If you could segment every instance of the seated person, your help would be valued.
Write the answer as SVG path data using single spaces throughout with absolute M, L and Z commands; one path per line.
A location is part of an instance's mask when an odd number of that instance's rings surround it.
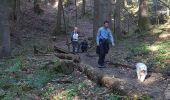
M 87 52 L 88 44 L 89 43 L 85 40 L 81 42 L 81 51 L 83 52 Z

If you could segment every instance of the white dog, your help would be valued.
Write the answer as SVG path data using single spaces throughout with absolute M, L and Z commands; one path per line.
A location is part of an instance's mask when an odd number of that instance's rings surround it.
M 147 66 L 145 64 L 141 63 L 137 63 L 136 65 L 137 79 L 141 81 L 142 83 L 145 79 L 147 74 Z

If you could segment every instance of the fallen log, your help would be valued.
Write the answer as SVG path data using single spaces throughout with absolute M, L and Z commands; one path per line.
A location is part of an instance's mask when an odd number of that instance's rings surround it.
M 47 54 L 43 53 L 45 54 L 36 54 L 36 56 L 50 56 L 54 55 L 59 58 L 62 59 L 71 60 L 76 63 L 78 63 L 82 60 L 80 60 L 80 56 L 78 55 L 71 54 L 59 53 L 51 53 Z
M 71 60 L 53 60 L 55 61 L 52 60 L 50 61 L 41 68 L 50 72 L 61 73 L 67 75 L 71 74 L 74 70 L 74 68 L 73 61 Z
M 59 52 L 57 53 L 62 53 L 69 54 L 70 52 L 64 49 L 57 46 L 54 46 L 54 51 Z
M 59 53 L 55 53 L 55 56 L 61 59 L 64 59 L 71 60 L 75 63 L 79 63 L 81 61 L 79 55 L 69 54 Z
M 136 95 L 140 96 L 145 94 L 140 91 L 134 89 L 136 89 L 135 85 L 134 87 L 133 84 L 129 84 L 122 80 L 118 78 L 116 78 L 107 74 L 106 74 L 97 68 L 95 68 L 89 65 L 85 64 L 82 64 L 82 63 L 78 65 L 78 69 L 86 74 L 88 78 L 101 85 L 103 85 L 114 91 L 118 91 L 122 94 L 124 95 L 128 95 L 132 96 Z
M 47 53 L 39 50 L 38 50 L 37 46 L 34 45 L 33 47 L 34 55 L 42 54 L 46 54 Z
M 81 63 L 74 63 L 73 61 L 67 60 L 62 60 L 61 63 L 69 63 L 69 65 L 75 67 L 80 71 L 84 73 L 89 79 L 100 85 L 106 86 L 106 87 L 110 89 L 114 92 L 117 92 L 121 94 L 119 95 L 128 95 L 133 97 L 138 96 L 146 95 L 146 93 L 143 93 L 142 91 L 135 89 L 138 88 L 133 85 L 134 84 L 129 84 L 123 80 L 122 80 L 118 78 L 116 78 L 107 74 L 106 74 L 101 70 L 97 68 L 95 68 L 89 65 Z

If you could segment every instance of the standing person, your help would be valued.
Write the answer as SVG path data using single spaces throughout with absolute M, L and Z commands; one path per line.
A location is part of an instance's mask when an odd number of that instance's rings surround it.
M 108 21 L 104 21 L 104 26 L 100 27 L 98 30 L 96 37 L 97 48 L 97 52 L 99 56 L 98 63 L 98 67 L 100 68 L 104 68 L 105 67 L 104 64 L 105 57 L 109 50 L 109 43 L 111 43 L 113 47 L 115 45 L 114 42 L 114 41 L 111 30 L 109 28 L 109 22 Z
M 78 38 L 79 36 L 78 32 L 78 28 L 76 27 L 74 27 L 74 31 L 71 33 L 71 35 L 72 49 L 73 47 L 72 51 L 73 49 L 73 54 L 77 53 L 79 48 Z

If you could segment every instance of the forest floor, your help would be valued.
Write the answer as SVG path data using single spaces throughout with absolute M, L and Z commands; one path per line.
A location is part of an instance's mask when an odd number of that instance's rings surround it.
M 38 15 L 33 12 L 33 7 L 32 3 L 24 2 L 27 6 L 23 6 L 23 12 L 22 10 L 20 25 L 18 25 L 18 29 L 17 34 L 21 39 L 21 45 L 16 43 L 16 37 L 12 37 L 12 58 L 8 59 L 3 59 L 0 63 L 0 99 L 7 100 L 12 100 L 10 99 L 19 100 L 37 100 L 48 99 L 55 100 L 72 99 L 77 100 L 82 99 L 103 100 L 115 100 L 119 99 L 126 100 L 131 97 L 125 96 L 119 96 L 118 94 L 110 92 L 106 87 L 99 86 L 90 80 L 82 73 L 76 70 L 70 75 L 65 75 L 61 73 L 51 73 L 41 68 L 51 61 L 56 61 L 59 59 L 54 56 L 35 56 L 34 54 L 33 47 L 34 45 L 38 47 L 38 49 L 48 53 L 54 52 L 52 47 L 56 45 L 64 49 L 67 49 L 66 43 L 66 39 L 65 35 L 57 36 L 55 42 L 51 40 L 51 34 L 54 28 L 55 24 L 56 12 L 56 8 L 49 6 L 43 6 L 44 13 L 42 15 Z M 129 84 L 133 84 L 136 89 L 144 92 L 150 95 L 152 99 L 157 100 L 163 100 L 165 96 L 165 91 L 170 81 L 170 77 L 163 74 L 169 70 L 170 61 L 170 46 L 170 41 L 169 37 L 170 31 L 170 26 L 167 21 L 167 24 L 157 26 L 148 32 L 143 34 L 144 35 L 135 33 L 129 37 L 124 38 L 120 41 L 115 41 L 116 45 L 111 48 L 107 56 L 106 61 L 127 65 L 134 66 L 138 62 L 142 62 L 146 64 L 153 72 L 148 72 L 149 75 L 143 83 L 136 81 L 136 74 L 134 69 L 111 65 L 108 63 L 106 68 L 100 69 L 105 73 L 121 79 L 125 81 Z M 92 20 L 85 17 L 78 19 L 78 26 L 80 30 L 84 35 L 83 39 L 87 39 L 88 37 L 92 37 L 93 28 L 92 27 Z M 82 62 L 90 65 L 93 67 L 97 68 L 97 61 L 98 57 L 95 53 L 95 48 L 89 51 L 88 53 L 96 56 L 91 57 L 87 56 L 87 53 L 79 53 L 81 58 Z M 141 99 L 146 100 L 150 100 L 150 97 L 141 97 Z

